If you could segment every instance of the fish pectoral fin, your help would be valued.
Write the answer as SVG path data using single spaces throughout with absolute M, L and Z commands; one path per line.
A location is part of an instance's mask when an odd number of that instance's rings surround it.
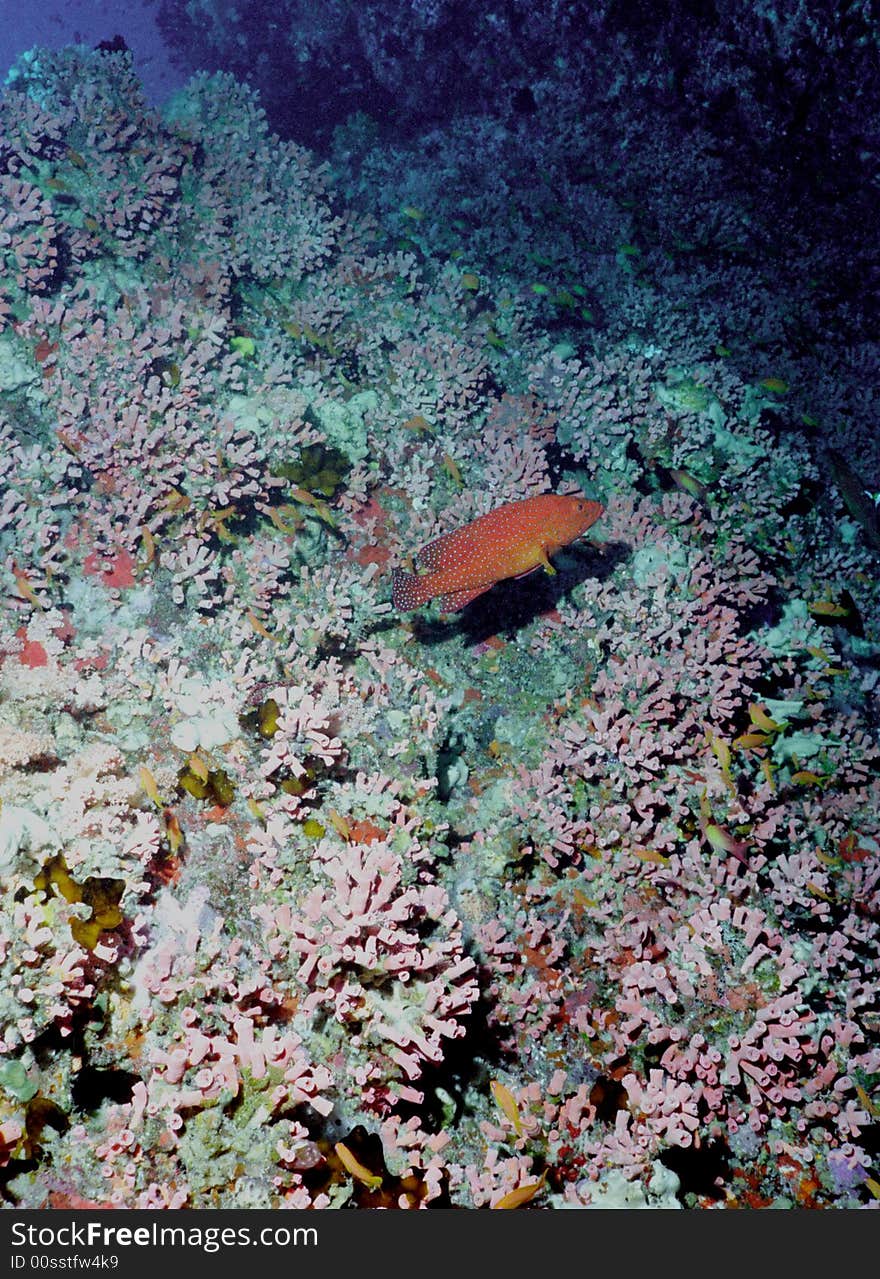
M 556 575 L 557 571 L 552 564 L 545 549 L 541 547 L 540 554 L 540 564 L 549 575 Z

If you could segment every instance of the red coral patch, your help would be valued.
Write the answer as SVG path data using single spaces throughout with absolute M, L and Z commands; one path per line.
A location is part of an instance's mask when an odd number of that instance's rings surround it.
M 135 585 L 134 567 L 136 562 L 127 550 L 123 549 L 108 557 L 100 555 L 97 551 L 91 552 L 83 561 L 83 570 L 86 574 L 99 577 L 102 583 L 109 588 L 124 589 Z
M 48 655 L 41 642 L 26 639 L 19 655 L 19 660 L 21 665 L 34 669 L 48 666 Z M 24 628 L 20 628 L 18 635 L 24 639 L 25 634 Z

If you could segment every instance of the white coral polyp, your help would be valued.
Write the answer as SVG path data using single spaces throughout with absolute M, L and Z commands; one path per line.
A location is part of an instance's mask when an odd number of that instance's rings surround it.
M 238 716 L 233 708 L 217 699 L 213 686 L 193 677 L 183 679 L 176 705 L 184 717 L 172 727 L 170 735 L 172 743 L 181 750 L 190 753 L 200 748 L 208 751 L 227 744 L 239 736 Z

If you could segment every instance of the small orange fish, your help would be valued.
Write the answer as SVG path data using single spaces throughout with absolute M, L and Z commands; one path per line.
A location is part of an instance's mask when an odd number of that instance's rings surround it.
M 360 1162 L 348 1147 L 343 1142 L 336 1142 L 334 1148 L 335 1152 L 346 1171 L 354 1178 L 360 1181 L 370 1189 L 375 1189 L 382 1185 L 382 1176 L 374 1174 Z
M 517 1101 L 511 1091 L 504 1085 L 496 1080 L 491 1080 L 490 1087 L 495 1101 L 501 1111 L 511 1122 L 517 1136 L 521 1136 L 523 1131 L 521 1115 Z
M 392 598 L 395 609 L 411 610 L 438 596 L 441 609 L 446 612 L 460 609 L 503 579 L 522 577 L 541 567 L 554 574 L 549 557 L 587 531 L 603 513 L 602 505 L 578 495 L 547 494 L 504 504 L 468 524 L 438 538 L 421 549 L 416 556 L 417 572 L 395 569 L 392 576 Z
M 517 1208 L 530 1202 L 544 1187 L 547 1175 L 545 1171 L 539 1180 L 521 1186 L 509 1192 L 491 1206 L 495 1209 L 508 1210 Z

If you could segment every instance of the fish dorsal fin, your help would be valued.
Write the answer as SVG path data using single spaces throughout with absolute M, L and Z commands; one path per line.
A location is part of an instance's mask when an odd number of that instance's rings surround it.
M 460 530 L 456 530 L 439 537 L 422 547 L 416 555 L 416 562 L 419 568 L 426 571 L 433 571 L 440 567 L 444 554 L 448 549 L 452 540 Z

